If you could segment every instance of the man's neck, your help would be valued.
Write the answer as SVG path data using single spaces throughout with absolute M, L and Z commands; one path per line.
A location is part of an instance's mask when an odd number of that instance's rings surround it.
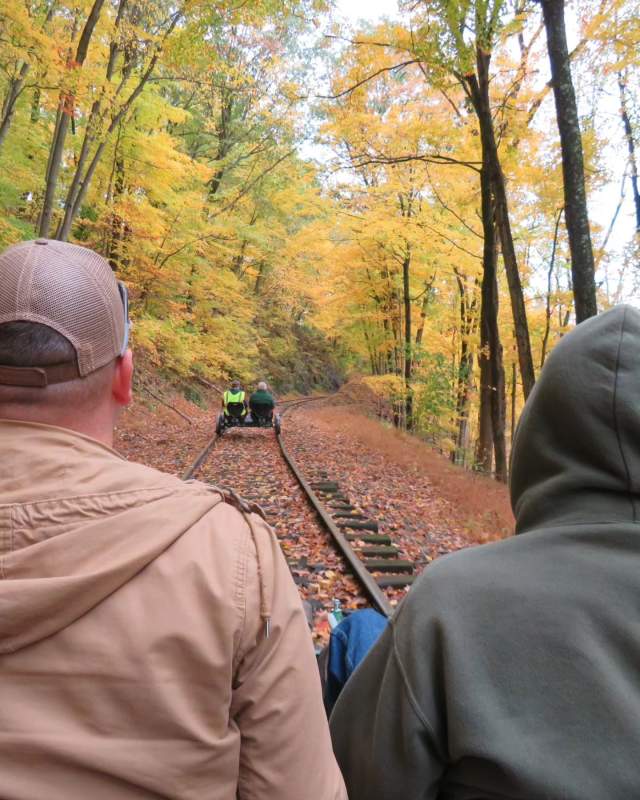
M 41 409 L 29 409 L 8 405 L 0 405 L 0 419 L 22 422 L 37 423 L 67 429 L 93 439 L 111 448 L 113 447 L 114 421 L 107 418 L 105 414 L 97 413 L 89 418 L 80 414 L 74 416 L 58 413 L 54 411 Z

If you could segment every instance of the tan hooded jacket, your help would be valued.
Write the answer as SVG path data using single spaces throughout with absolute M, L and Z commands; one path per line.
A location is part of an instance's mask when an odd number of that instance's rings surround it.
M 331 750 L 311 640 L 298 596 L 273 533 L 257 514 L 244 514 L 203 483 L 188 483 L 123 459 L 100 443 L 64 429 L 0 420 L 0 797 L 4 800 L 147 800 L 163 798 L 186 800 L 341 800 L 347 796 Z

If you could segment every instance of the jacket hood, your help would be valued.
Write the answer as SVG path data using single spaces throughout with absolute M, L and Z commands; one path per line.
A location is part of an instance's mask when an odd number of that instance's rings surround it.
M 559 342 L 550 355 L 520 418 L 512 452 L 511 481 L 511 498 L 518 533 L 534 528 L 586 523 L 637 522 L 640 509 L 640 312 L 629 306 L 619 306 L 579 325 Z
M 136 575 L 222 500 L 221 495 L 203 484 L 184 484 L 176 478 L 136 464 L 128 463 L 109 448 L 76 433 L 48 426 L 0 420 L 0 653 L 15 651 L 64 629 Z

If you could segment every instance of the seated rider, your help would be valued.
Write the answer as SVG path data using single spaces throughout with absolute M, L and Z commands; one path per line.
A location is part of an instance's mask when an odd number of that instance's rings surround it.
M 257 384 L 257 389 L 250 397 L 249 404 L 254 422 L 259 417 L 272 421 L 273 413 L 275 406 L 275 401 L 273 396 L 268 390 L 266 382 L 262 381 Z
M 231 382 L 230 388 L 225 391 L 223 395 L 222 404 L 223 411 L 226 419 L 237 418 L 244 419 L 248 411 L 245 393 L 237 379 Z

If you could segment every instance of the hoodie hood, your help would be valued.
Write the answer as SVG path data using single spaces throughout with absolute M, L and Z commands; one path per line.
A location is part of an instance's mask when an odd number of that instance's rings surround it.
M 113 451 L 92 440 L 72 432 L 43 425 L 0 421 L 0 448 L 3 456 L 0 465 L 0 653 L 13 652 L 51 635 L 74 622 L 141 571 L 223 499 L 219 493 L 200 483 L 185 484 L 176 478 L 124 460 Z
M 512 452 L 511 481 L 511 499 L 518 533 L 539 527 L 610 522 L 637 522 L 640 510 L 640 312 L 629 306 L 619 306 L 579 325 L 559 342 L 550 355 L 520 418 Z

